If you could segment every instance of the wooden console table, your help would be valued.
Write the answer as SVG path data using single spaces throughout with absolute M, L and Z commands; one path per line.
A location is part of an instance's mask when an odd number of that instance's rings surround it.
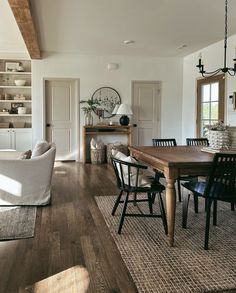
M 111 125 L 113 126 L 107 125 L 98 125 L 94 126 L 83 126 L 83 163 L 86 163 L 87 153 L 86 143 L 88 136 L 90 139 L 94 136 L 103 135 L 115 136 L 113 135 L 126 135 L 128 139 L 128 145 L 131 146 L 132 142 L 132 128 L 131 126 Z

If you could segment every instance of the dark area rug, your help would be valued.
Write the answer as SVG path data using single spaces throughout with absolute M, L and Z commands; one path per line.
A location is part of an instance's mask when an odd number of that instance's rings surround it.
M 34 236 L 35 222 L 36 218 L 36 214 L 37 208 L 35 207 L 0 207 L 0 240 L 8 240 L 25 238 L 29 238 Z
M 111 216 L 111 211 L 116 198 L 115 196 L 98 196 L 96 201 L 124 261 L 137 287 L 139 292 L 212 292 L 236 288 L 236 211 L 231 211 L 229 204 L 219 203 L 218 210 L 218 226 L 211 226 L 210 233 L 209 250 L 205 251 L 203 248 L 205 225 L 205 221 L 204 202 L 199 203 L 200 210 L 198 214 L 194 214 L 192 202 L 190 203 L 188 225 L 188 229 L 182 229 L 181 224 L 181 203 L 177 203 L 175 243 L 175 247 L 171 248 L 167 245 L 167 240 L 163 228 L 161 219 L 155 218 L 125 218 L 122 234 L 118 235 L 117 230 L 121 212 L 121 207 L 118 207 L 116 216 Z M 129 211 L 133 213 L 137 209 L 130 203 Z M 147 211 L 145 203 L 139 205 L 143 211 Z M 155 204 L 154 210 L 159 213 L 158 204 Z

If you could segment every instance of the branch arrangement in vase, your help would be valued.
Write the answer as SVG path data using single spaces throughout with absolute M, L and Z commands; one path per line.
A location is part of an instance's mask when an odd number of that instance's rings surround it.
M 229 125 L 224 124 L 223 121 L 220 121 L 212 125 L 210 125 L 208 129 L 211 130 L 219 131 L 223 131 L 228 130 L 229 126 Z
M 82 100 L 81 99 L 80 104 L 88 104 L 86 105 L 81 108 L 84 111 L 84 115 L 85 114 L 91 113 L 91 112 L 96 110 L 99 105 L 100 107 L 100 102 L 97 100 L 87 99 L 89 100 Z

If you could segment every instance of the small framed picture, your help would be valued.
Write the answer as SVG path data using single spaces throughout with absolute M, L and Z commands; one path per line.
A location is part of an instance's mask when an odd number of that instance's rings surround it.
M 18 107 L 22 107 L 25 105 L 22 103 L 11 103 L 11 114 L 18 114 Z
M 5 71 L 8 72 L 17 72 L 18 69 L 20 65 L 20 63 L 16 62 L 6 62 L 5 65 Z

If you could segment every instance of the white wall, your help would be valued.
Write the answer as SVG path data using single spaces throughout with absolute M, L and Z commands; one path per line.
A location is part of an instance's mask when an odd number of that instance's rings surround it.
M 190 55 L 184 58 L 183 65 L 183 98 L 182 105 L 183 103 L 182 124 L 182 131 L 183 143 L 186 137 L 194 137 L 196 134 L 196 82 L 198 78 L 201 78 L 201 76 L 198 72 L 198 68 L 195 67 L 198 62 L 198 57 L 200 52 L 202 52 L 202 57 L 206 71 L 212 71 L 217 69 L 223 67 L 223 40 Z M 225 121 L 228 125 L 229 123 L 232 127 L 236 125 L 236 111 L 233 110 L 232 106 L 231 101 L 229 97 L 236 89 L 236 77 L 232 77 L 227 74 L 226 77 L 225 111 L 226 112 Z M 235 56 L 236 34 L 228 39 L 228 48 L 227 53 L 228 63 L 228 67 L 233 67 L 233 60 Z
M 161 137 L 175 137 L 180 143 L 182 136 L 181 130 L 182 122 L 182 106 L 183 64 L 182 58 L 153 58 L 118 56 L 84 56 L 72 54 L 67 55 L 63 54 L 52 54 L 47 56 L 43 56 L 43 60 L 34 60 L 32 63 L 33 74 L 32 78 L 33 92 L 33 142 L 43 137 L 43 95 L 43 78 L 80 78 L 80 99 L 88 99 L 96 89 L 103 86 L 110 86 L 116 89 L 120 94 L 122 101 L 131 104 L 131 80 L 156 80 L 162 82 L 161 128 Z M 119 64 L 119 70 L 107 71 L 107 63 L 114 62 Z M 82 112 L 80 116 L 81 126 L 84 125 L 84 117 Z

